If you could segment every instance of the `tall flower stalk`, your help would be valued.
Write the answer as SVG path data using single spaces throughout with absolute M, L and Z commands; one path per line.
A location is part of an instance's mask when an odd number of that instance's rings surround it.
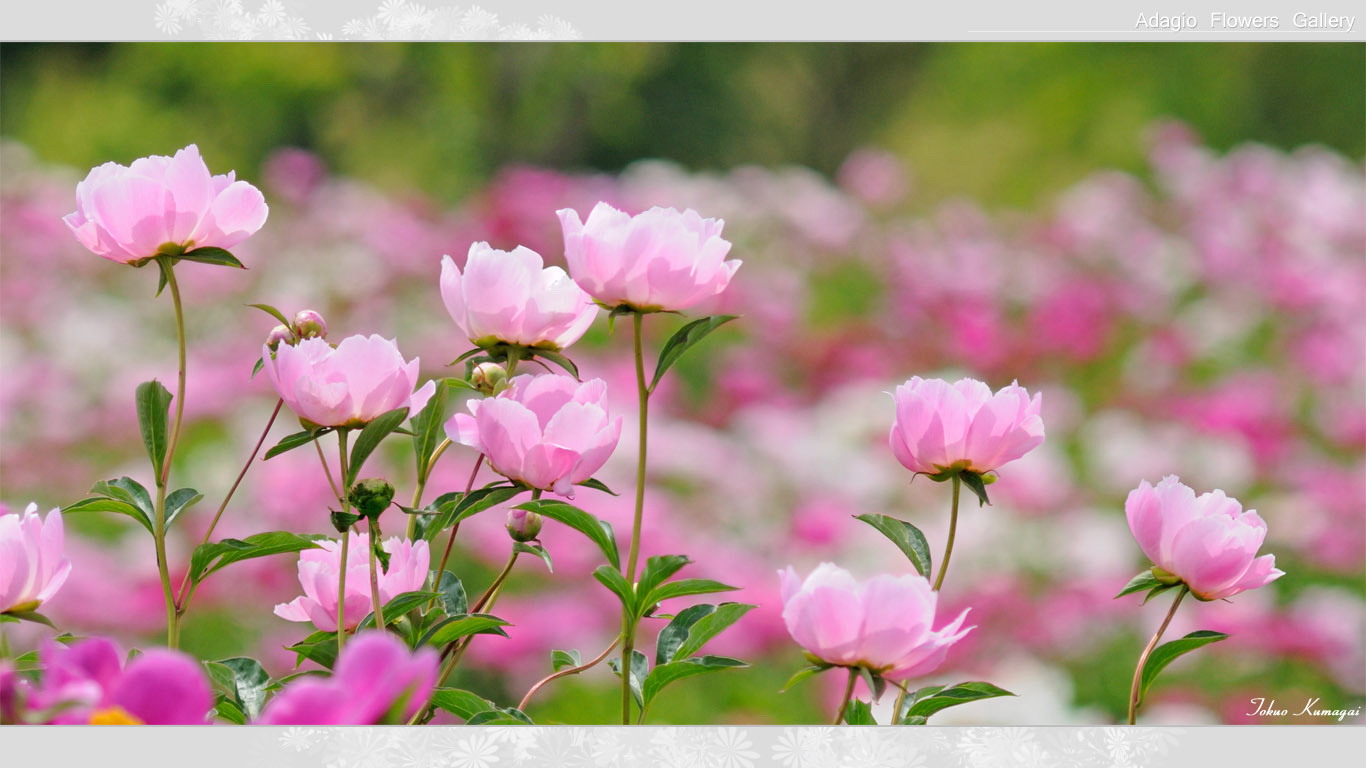
M 158 570 L 166 604 L 167 622 L 167 645 L 171 648 L 179 648 L 180 614 L 177 608 L 175 593 L 171 584 L 166 548 L 167 512 L 166 501 L 169 476 L 178 444 L 183 420 L 187 370 L 187 356 L 183 306 L 172 259 L 160 255 L 157 259 L 169 289 L 174 310 L 178 356 L 177 388 L 174 397 L 175 409 L 161 470 L 156 476 L 155 527 L 153 532 Z

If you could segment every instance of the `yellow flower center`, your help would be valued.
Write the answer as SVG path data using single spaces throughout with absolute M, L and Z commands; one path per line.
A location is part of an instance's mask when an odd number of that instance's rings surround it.
M 89 723 L 93 725 L 140 725 L 145 723 L 120 707 L 112 707 L 93 712 L 90 717 Z

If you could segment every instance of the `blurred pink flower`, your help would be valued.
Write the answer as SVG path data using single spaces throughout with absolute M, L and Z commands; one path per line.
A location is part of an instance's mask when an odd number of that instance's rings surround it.
M 63 218 L 80 243 L 101 257 L 131 265 L 153 257 L 167 244 L 178 251 L 206 247 L 231 248 L 259 230 L 266 220 L 268 208 L 261 193 L 249 183 L 235 180 L 235 173 L 212 176 L 193 143 L 171 157 L 155 156 L 137 159 L 128 167 L 110 162 L 92 169 L 76 190 L 77 210 Z
M 732 244 L 721 238 L 722 220 L 701 218 L 697 211 L 655 208 L 633 217 L 604 203 L 597 203 L 584 223 L 574 209 L 557 210 L 564 231 L 566 259 L 571 277 L 601 305 L 613 307 L 625 305 L 642 310 L 681 310 L 724 291 L 741 263 L 737 260 L 724 261 Z
M 341 552 L 340 541 L 328 540 L 319 543 L 319 548 L 302 551 L 298 563 L 298 577 L 305 594 L 290 602 L 275 606 L 274 614 L 289 621 L 312 622 L 318 630 L 333 631 L 337 630 L 338 587 Z M 388 569 L 378 574 L 380 599 L 385 602 L 402 593 L 422 590 L 431 563 L 428 542 L 421 540 L 414 542 L 394 537 L 383 542 L 382 547 L 391 556 Z M 369 586 L 368 539 L 359 533 L 351 530 L 346 563 L 347 571 L 345 610 L 346 629 L 353 629 L 373 608 Z
M 1044 427 L 1040 416 L 1041 394 L 1035 394 L 1031 400 L 1028 391 L 1014 383 L 993 394 L 986 384 L 972 379 L 962 379 L 952 384 L 940 379 L 925 380 L 915 376 L 897 389 L 895 394 L 896 416 L 889 437 L 890 448 L 901 464 L 914 472 L 935 475 L 950 469 L 961 469 L 981 474 L 993 470 L 1024 455 L 1044 441 Z
M 214 699 L 200 663 L 184 653 L 160 648 L 147 650 L 123 666 L 123 653 L 112 640 L 96 636 L 68 645 L 49 640 L 42 647 L 40 657 L 43 674 L 41 682 L 27 699 L 28 709 L 35 711 L 62 706 L 51 722 L 61 724 L 123 724 L 184 725 L 205 724 Z
M 60 509 L 51 509 L 45 519 L 39 517 L 36 503 L 30 503 L 22 515 L 9 514 L 7 510 L 0 510 L 0 613 L 33 611 L 52 598 L 65 582 L 71 570 L 71 564 L 64 554 L 64 528 Z
M 600 378 L 581 383 L 568 375 L 514 376 L 509 387 L 496 397 L 469 401 L 470 414 L 456 414 L 446 423 L 446 432 L 452 440 L 475 448 L 486 455 L 494 471 L 533 487 L 573 498 L 573 486 L 590 478 L 609 459 L 620 437 L 622 417 L 612 417 L 607 408 L 606 385 Z
M 950 647 L 976 627 L 961 628 L 968 611 L 938 630 L 933 630 L 937 597 L 924 577 L 913 575 L 879 575 L 865 583 L 858 583 L 850 573 L 829 563 L 822 563 L 803 582 L 791 567 L 779 572 L 782 584 L 783 618 L 794 640 L 817 658 L 837 666 L 870 668 L 893 682 L 931 673 L 942 663 Z
M 1266 525 L 1254 510 L 1243 511 L 1240 503 L 1219 490 L 1196 497 L 1194 491 L 1180 482 L 1176 476 L 1166 476 L 1155 488 L 1145 480 L 1127 497 L 1125 508 L 1130 529 L 1145 554 L 1160 568 L 1181 578 L 1198 598 L 1209 600 L 1220 599 L 1268 584 L 1285 573 L 1275 568 L 1274 555 L 1255 556 L 1266 535 Z
M 335 349 L 321 338 L 306 339 L 294 346 L 281 345 L 273 354 L 267 346 L 261 347 L 265 371 L 280 397 L 303 420 L 319 426 L 358 427 L 391 410 L 407 406 L 414 415 L 425 406 L 435 389 L 434 381 L 413 392 L 419 373 L 419 358 L 405 362 L 394 340 L 387 340 L 377 335 L 365 336 L 356 335 L 343 339 Z
M 436 682 L 438 657 L 431 647 L 411 652 L 400 639 L 385 632 L 369 631 L 359 635 L 348 644 L 339 657 L 333 674 L 329 679 L 304 678 L 287 685 L 269 702 L 256 723 L 269 725 L 366 725 L 403 723 L 425 703 Z
M 590 297 L 558 266 L 543 267 L 543 259 L 534 251 L 520 246 L 510 252 L 493 249 L 485 242 L 476 242 L 470 246 L 463 273 L 449 256 L 443 256 L 440 283 L 442 298 L 447 310 L 466 337 L 479 346 L 487 346 L 498 342 L 561 349 L 576 342 L 592 323 L 598 312 Z

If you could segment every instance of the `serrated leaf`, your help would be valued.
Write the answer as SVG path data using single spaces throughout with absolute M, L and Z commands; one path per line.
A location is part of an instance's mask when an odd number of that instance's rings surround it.
M 656 696 L 667 686 L 679 680 L 694 676 L 723 670 L 748 667 L 747 663 L 732 657 L 710 656 L 694 657 L 659 665 L 646 676 L 642 685 L 642 695 L 645 705 L 649 705 Z M 633 678 L 635 663 L 633 660 Z
M 249 307 L 256 308 L 272 316 L 277 319 L 287 328 L 292 328 L 292 322 L 278 309 L 271 305 L 263 303 L 252 303 L 244 305 Z
M 226 539 L 201 545 L 194 550 L 191 559 L 190 575 L 192 582 L 198 583 L 211 574 L 235 562 L 279 554 L 291 553 L 319 547 L 317 542 L 327 538 L 322 536 L 297 534 L 289 532 L 278 531 L 252 535 L 243 540 Z
M 1150 569 L 1147 569 L 1133 577 L 1120 592 L 1116 595 L 1114 599 L 1136 592 L 1150 589 L 1160 584 Z
M 620 568 L 620 559 L 616 542 L 610 526 L 594 516 L 574 506 L 561 501 L 543 499 L 530 501 L 516 506 L 515 509 L 530 511 L 564 524 L 582 533 L 595 543 L 614 567 Z
M 644 681 L 649 673 L 648 659 L 638 650 L 633 650 L 631 654 L 630 685 L 632 696 L 638 706 L 644 707 L 643 689 Z M 620 657 L 608 660 L 609 666 L 618 677 L 622 677 L 622 665 Z
M 409 408 L 403 407 L 381 414 L 362 428 L 352 448 L 344 484 L 344 488 L 350 488 L 355 482 L 365 461 L 379 445 L 381 441 L 396 429 L 407 419 Z
M 183 512 L 204 498 L 197 490 L 189 488 L 183 488 L 172 492 L 166 497 L 166 525 L 168 529 L 173 521 Z
M 1156 648 L 1149 657 L 1143 668 L 1139 692 L 1139 702 L 1141 703 L 1151 685 L 1163 669 L 1180 656 L 1205 646 L 1228 638 L 1229 634 L 1205 630 L 1200 630 L 1189 634 L 1180 639 L 1168 642 Z
M 719 315 L 697 319 L 688 323 L 678 330 L 662 347 L 653 379 L 648 389 L 651 393 L 655 389 L 665 373 L 690 348 L 721 325 L 736 319 L 739 316 Z
M 598 567 L 593 573 L 594 577 L 616 595 L 622 603 L 626 610 L 634 614 L 635 610 L 635 596 L 632 586 L 615 566 L 604 565 Z
M 500 628 L 511 625 L 509 622 L 488 614 L 467 614 L 446 619 L 430 630 L 419 644 L 428 645 L 443 646 L 458 639 L 475 634 L 497 634 L 507 637 L 506 632 Z
M 238 259 L 225 249 L 214 247 L 195 248 L 175 258 L 179 260 L 190 261 L 208 264 L 227 266 L 242 269 L 247 269 Z M 286 320 L 286 325 L 290 324 Z
M 845 712 L 844 723 L 851 725 L 878 725 L 872 713 L 870 704 L 861 700 L 854 699 L 850 702 Z
M 906 709 L 908 717 L 928 717 L 944 709 L 977 700 L 1016 695 L 989 683 L 980 681 L 972 681 L 947 686 L 930 694 L 922 696 Z
M 330 427 L 326 427 L 315 432 L 303 431 L 287 435 L 265 453 L 263 460 L 267 460 L 286 452 L 308 444 L 319 437 L 334 430 Z
M 135 392 L 137 418 L 143 442 L 153 467 L 155 478 L 161 476 L 168 445 L 168 417 L 172 395 L 158 380 L 152 380 L 138 385 Z
M 431 704 L 467 721 L 481 712 L 498 710 L 496 706 L 490 701 L 467 690 L 450 688 L 438 688 L 432 693 Z
M 150 533 L 154 533 L 153 524 L 145 512 L 132 504 L 125 501 L 103 497 L 91 497 L 75 503 L 62 509 L 63 514 L 75 512 L 100 511 L 125 515 L 135 520 Z
M 515 542 L 513 548 L 516 552 L 532 554 L 538 556 L 545 564 L 550 573 L 554 572 L 551 558 L 547 550 L 542 545 L 525 542 Z
M 413 433 L 412 440 L 418 468 L 419 477 L 425 478 L 430 470 L 429 462 L 437 447 L 445 437 L 444 428 L 446 401 L 449 388 L 444 378 L 437 380 L 435 390 L 425 407 L 412 418 Z
M 962 471 L 959 475 L 964 486 L 965 486 L 976 495 L 979 500 L 979 507 L 989 505 L 990 503 L 984 482 L 981 476 L 975 473 L 967 471 Z
M 921 575 L 930 578 L 932 559 L 928 544 L 922 532 L 915 526 L 909 523 L 889 516 L 876 514 L 855 515 L 855 518 L 872 526 L 895 544 L 903 553 Z
M 582 658 L 580 652 L 576 650 L 552 650 L 551 657 L 552 669 L 557 672 L 563 669 L 577 667 L 582 665 Z
M 829 665 L 812 665 L 799 670 L 791 676 L 780 691 L 784 693 L 799 683 L 809 678 L 827 671 L 836 667 Z

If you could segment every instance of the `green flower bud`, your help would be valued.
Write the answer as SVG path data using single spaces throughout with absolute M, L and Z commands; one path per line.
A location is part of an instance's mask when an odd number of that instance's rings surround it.
M 507 379 L 506 369 L 498 363 L 486 362 L 474 367 L 469 380 L 476 389 L 486 395 L 495 395 Z
M 378 478 L 370 478 L 358 482 L 351 489 L 348 496 L 349 500 L 359 514 L 370 519 L 377 519 L 391 503 L 395 494 L 395 489 L 388 481 Z
M 296 314 L 292 326 L 300 339 L 313 338 L 325 338 L 328 330 L 324 319 L 320 313 L 312 310 L 302 310 Z
M 543 526 L 542 516 L 537 513 L 521 509 L 511 509 L 508 514 L 506 522 L 506 529 L 511 537 L 517 542 L 528 542 L 536 539 Z

